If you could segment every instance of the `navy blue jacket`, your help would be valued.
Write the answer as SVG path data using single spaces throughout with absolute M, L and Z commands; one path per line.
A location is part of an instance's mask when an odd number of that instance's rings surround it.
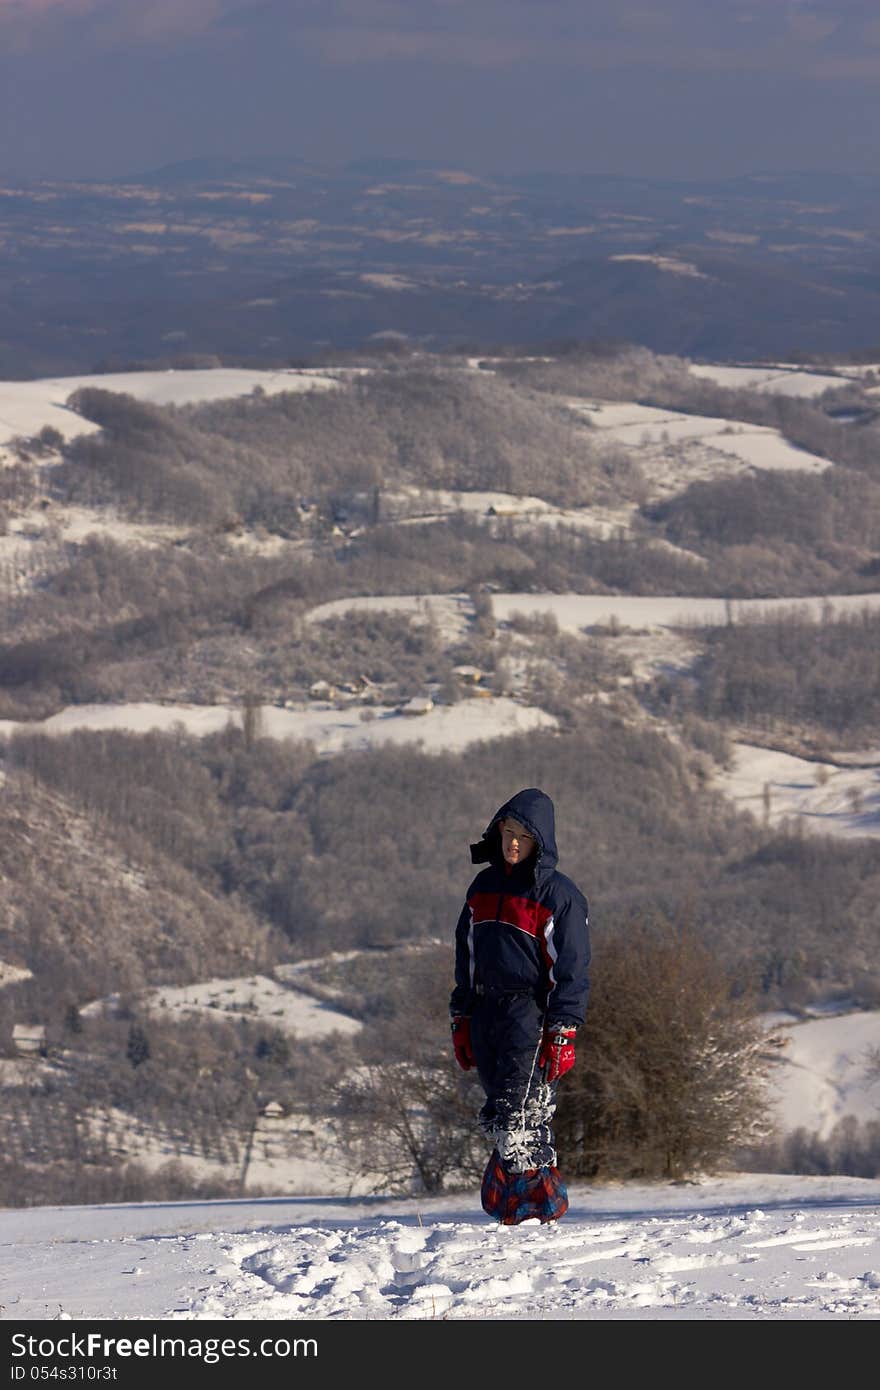
M 471 883 L 456 929 L 455 987 L 450 1000 L 450 1014 L 470 1015 L 478 986 L 486 995 L 529 992 L 546 1011 L 548 1023 L 578 1025 L 584 1021 L 589 989 L 590 944 L 587 900 L 573 882 L 557 870 L 554 808 L 550 797 L 535 787 L 518 792 L 497 811 L 478 844 L 470 846 L 473 863 L 489 862 Z M 508 872 L 502 853 L 499 822 L 509 815 L 535 836 L 536 848 L 529 858 Z

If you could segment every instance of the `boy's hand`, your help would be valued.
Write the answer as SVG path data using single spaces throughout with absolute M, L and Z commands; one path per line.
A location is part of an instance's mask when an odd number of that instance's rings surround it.
M 575 1049 L 576 1027 L 568 1025 L 548 1025 L 545 1029 L 539 1056 L 539 1068 L 546 1068 L 545 1079 L 549 1082 L 556 1081 L 573 1067 L 575 1060 Z
M 456 1059 L 460 1067 L 466 1071 L 472 1069 L 475 1064 L 471 1041 L 470 1017 L 458 1015 L 452 1018 L 452 1039 Z

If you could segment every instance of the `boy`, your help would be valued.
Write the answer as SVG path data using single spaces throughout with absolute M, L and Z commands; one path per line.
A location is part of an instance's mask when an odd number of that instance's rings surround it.
M 470 847 L 473 863 L 489 862 L 471 884 L 456 929 L 455 987 L 449 1000 L 456 1061 L 465 1071 L 475 1066 L 487 1098 L 478 1118 L 494 1149 L 483 1181 L 483 1208 L 507 1225 L 536 1216 L 543 1221 L 556 1220 L 568 1208 L 567 1195 L 558 1173 L 551 1122 L 555 1110 L 557 1081 L 574 1064 L 576 1028 L 584 1019 L 589 988 L 590 951 L 587 901 L 573 882 L 558 871 L 553 802 L 543 791 L 532 787 L 518 792 L 496 812 L 479 843 Z

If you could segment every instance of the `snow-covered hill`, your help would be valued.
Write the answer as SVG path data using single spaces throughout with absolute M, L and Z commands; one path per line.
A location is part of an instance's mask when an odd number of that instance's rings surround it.
M 331 372 L 317 372 L 289 369 L 274 371 L 237 368 L 213 368 L 201 370 L 129 372 L 40 379 L 29 381 L 0 381 L 0 442 L 18 436 L 31 437 L 50 425 L 68 439 L 80 434 L 94 432 L 99 428 L 70 409 L 66 402 L 76 390 L 90 388 L 127 394 L 156 405 L 186 405 L 251 394 L 256 388 L 268 395 L 284 392 L 335 388 L 339 383 Z
M 588 404 L 572 401 L 572 406 L 587 416 L 600 434 L 628 447 L 642 465 L 652 498 L 680 492 L 690 481 L 753 469 L 820 472 L 831 466 L 828 460 L 792 445 L 777 429 L 724 418 L 691 414 L 629 402 L 599 402 Z
M 560 1227 L 500 1231 L 482 1218 L 475 1195 L 438 1200 L 342 1198 L 357 1188 L 311 1116 L 292 1115 L 258 1138 L 247 1182 L 302 1195 L 290 1200 L 54 1212 L 0 1213 L 0 1271 L 11 1254 L 15 1263 L 0 1288 L 7 1316 L 81 1316 L 466 1318 L 539 1317 L 877 1317 L 880 1313 L 880 1182 L 747 1177 L 707 1181 L 698 1188 L 575 1188 L 571 1214 Z M 880 605 L 880 594 L 753 600 L 494 592 L 488 600 L 500 628 L 516 614 L 553 614 L 563 634 L 594 633 L 632 660 L 634 677 L 692 665 L 701 627 L 782 609 L 837 615 Z M 617 401 L 588 409 L 597 433 L 638 461 L 649 499 L 671 495 L 692 481 L 768 468 L 818 473 L 829 461 L 795 449 L 775 430 Z M 512 659 L 510 695 L 464 699 L 413 718 L 390 706 L 298 701 L 261 707 L 262 732 L 272 738 L 310 739 L 319 755 L 338 755 L 388 742 L 422 744 L 427 751 L 460 749 L 472 742 L 557 724 L 553 716 L 526 700 Z M 731 769 L 715 782 L 731 798 L 774 826 L 788 816 L 825 833 L 880 836 L 880 747 L 862 767 L 821 764 L 740 743 Z M 773 1079 L 779 1128 L 827 1132 L 842 1115 L 874 1116 L 878 1086 L 864 1077 L 863 1055 L 879 1030 L 877 1014 L 794 1024 Z M 93 427 L 63 404 L 79 385 L 125 391 L 156 403 L 184 403 L 265 391 L 332 389 L 342 372 L 252 372 L 223 370 L 0 384 L 0 440 L 52 425 L 67 437 Z M 500 516 L 513 534 L 563 522 L 601 536 L 630 534 L 636 503 L 566 510 L 529 495 L 414 488 L 387 498 L 388 521 L 401 525 L 466 510 L 491 525 Z M 131 545 L 187 544 L 185 528 L 119 520 L 108 508 L 64 507 L 45 499 L 11 520 L 0 545 L 12 592 L 23 592 L 40 576 L 39 551 L 78 544 L 94 529 Z M 77 705 L 26 727 L 60 733 L 75 728 L 185 728 L 200 735 L 242 719 L 233 701 L 200 705 L 136 700 Z M 313 624 L 353 609 L 396 610 L 402 622 L 429 617 L 444 644 L 454 647 L 473 627 L 474 603 L 466 594 L 341 598 L 310 610 Z M 248 1005 L 299 1038 L 358 1029 L 356 1021 L 319 1002 L 266 981 L 253 984 Z M 749 382 L 723 374 L 752 369 L 716 368 L 718 382 L 813 396 L 836 380 L 812 373 L 761 372 Z M 236 981 L 162 991 L 165 1009 L 224 1006 Z M 208 1167 L 198 1154 L 177 1154 L 143 1132 L 123 1151 L 148 1167 L 175 1157 L 200 1174 Z M 308 542 L 244 534 L 216 545 L 300 546 Z M 529 646 L 520 633 L 514 657 Z M 0 739 L 18 726 L 0 723 Z
M 16 436 L 33 436 L 48 424 L 67 438 L 98 428 L 70 410 L 66 403 L 72 393 L 86 387 L 128 394 L 156 405 L 188 405 L 250 394 L 256 389 L 268 395 L 280 392 L 333 389 L 365 368 L 261 369 L 218 367 L 201 369 L 136 371 L 35 379 L 24 381 L 0 381 L 0 443 Z M 808 398 L 847 384 L 847 377 L 861 377 L 869 368 L 847 369 L 847 376 L 788 369 L 781 366 L 728 366 L 713 364 L 691 365 L 691 373 L 724 386 Z M 730 428 L 730 421 L 694 416 L 682 417 L 676 412 L 618 403 L 602 406 L 594 422 L 604 429 L 628 428 L 639 437 L 644 425 L 675 433 L 685 427 L 689 438 L 705 438 Z M 767 438 L 768 444 L 761 451 L 761 467 L 787 466 L 814 467 L 828 465 L 804 453 L 800 464 L 788 462 L 788 455 L 799 452 L 779 441 L 778 431 L 736 423 L 735 447 L 719 440 L 733 454 L 741 453 L 736 434 Z M 485 359 L 473 358 L 471 369 L 477 371 Z M 741 456 L 754 465 L 758 460 L 750 454 Z M 691 426 L 675 424 L 685 419 L 691 420 Z

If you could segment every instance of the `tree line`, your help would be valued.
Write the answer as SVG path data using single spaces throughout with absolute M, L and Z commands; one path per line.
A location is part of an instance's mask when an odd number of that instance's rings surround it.
M 760 728 L 781 724 L 802 729 L 812 728 L 831 736 L 852 741 L 873 738 L 880 721 L 880 614 L 866 608 L 862 613 L 833 615 L 830 604 L 825 620 L 816 623 L 793 613 L 751 619 L 707 632 L 705 649 L 692 690 L 693 703 L 704 718 L 736 721 Z

